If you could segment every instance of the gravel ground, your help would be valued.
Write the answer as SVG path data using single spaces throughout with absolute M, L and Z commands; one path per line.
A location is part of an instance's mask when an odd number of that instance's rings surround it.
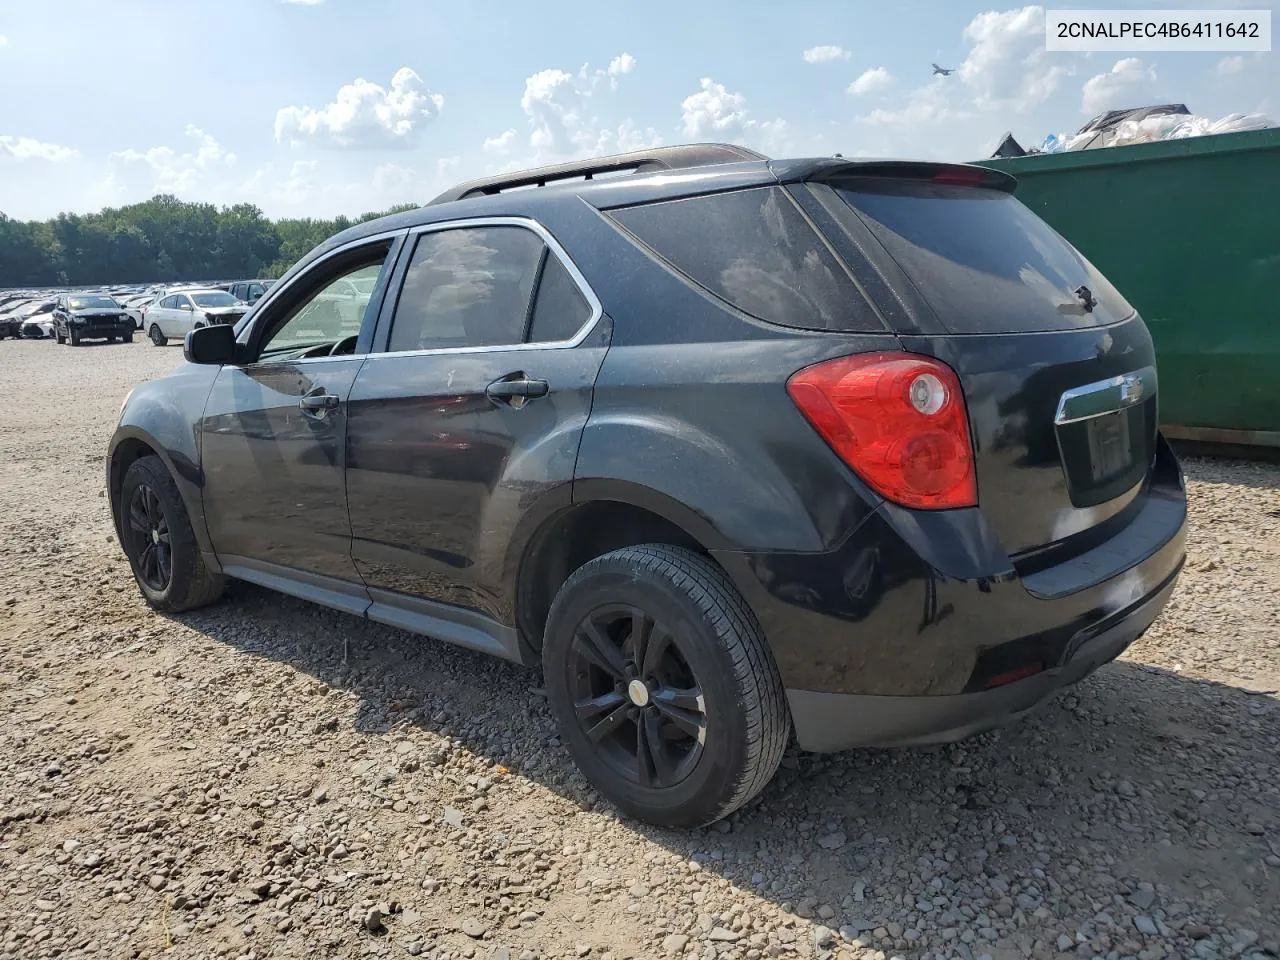
M 949 748 L 818 757 L 792 753 L 760 801 L 713 829 L 677 834 L 622 821 L 581 781 L 556 737 L 535 673 L 240 584 L 216 607 L 176 618 L 153 614 L 140 599 L 110 529 L 101 458 L 127 388 L 172 369 L 180 354 L 143 343 L 70 349 L 47 342 L 0 342 L 0 711 L 0 957 L 424 957 L 490 960 L 817 957 L 1260 957 L 1280 954 L 1280 465 L 1187 461 L 1193 502 L 1189 562 L 1171 607 L 1129 654 L 1019 725 Z

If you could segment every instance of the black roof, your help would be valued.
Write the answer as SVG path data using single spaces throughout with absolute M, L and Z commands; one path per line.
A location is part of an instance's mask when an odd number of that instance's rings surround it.
M 285 275 L 289 277 L 335 247 L 366 238 L 460 217 L 537 216 L 550 204 L 562 202 L 568 196 L 576 196 L 601 209 L 694 195 L 711 191 L 831 179 L 847 176 L 928 177 L 940 169 L 965 167 L 981 178 L 984 185 L 1012 192 L 1016 181 L 1012 176 L 989 168 L 949 163 L 827 157 L 774 161 L 746 148 L 712 143 L 660 148 L 557 165 L 469 181 L 441 194 L 425 206 L 354 225 L 329 239 L 291 267 Z M 628 171 L 633 176 L 599 176 Z M 457 203 L 465 207 L 465 213 L 452 205 Z M 667 176 L 679 170 L 679 177 Z

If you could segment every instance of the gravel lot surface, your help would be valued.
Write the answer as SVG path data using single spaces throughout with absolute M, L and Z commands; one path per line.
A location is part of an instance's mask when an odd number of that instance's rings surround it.
M 677 834 L 622 821 L 584 785 L 557 739 L 535 673 L 237 583 L 219 606 L 171 619 L 144 606 L 111 531 L 101 461 L 126 390 L 177 365 L 180 350 L 147 344 L 69 346 L 0 342 L 0 752 L 0 957 L 425 957 L 487 960 L 817 957 L 1260 957 L 1280 954 L 1280 464 L 1188 461 L 1193 521 L 1188 565 L 1168 612 L 1128 654 L 1021 724 L 953 747 L 821 757 L 791 753 L 761 800 L 711 830 Z

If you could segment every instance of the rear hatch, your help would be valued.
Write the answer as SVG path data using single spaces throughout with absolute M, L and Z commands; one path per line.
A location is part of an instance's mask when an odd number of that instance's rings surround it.
M 1095 543 L 1101 530 L 1122 525 L 1154 459 L 1157 437 L 1155 353 L 1145 325 L 1125 299 L 1080 253 L 1012 195 L 1013 181 L 975 168 L 895 164 L 892 175 L 840 176 L 814 191 L 902 301 L 883 313 L 907 350 L 940 359 L 957 371 L 966 397 L 974 447 L 980 507 L 1010 553 L 1030 567 L 1035 560 Z

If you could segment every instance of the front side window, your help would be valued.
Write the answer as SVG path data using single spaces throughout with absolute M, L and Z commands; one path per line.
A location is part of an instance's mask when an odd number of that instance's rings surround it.
M 359 334 L 373 289 L 382 269 L 387 247 L 381 247 L 376 262 L 363 261 L 348 266 L 345 271 L 329 278 L 320 289 L 307 297 L 291 311 L 288 319 L 271 335 L 261 351 L 263 356 L 329 344 L 333 345 Z M 368 293 L 351 296 L 352 284 L 366 281 Z
M 448 229 L 421 235 L 406 273 L 390 334 L 389 351 L 508 345 L 522 343 L 533 289 L 545 245 L 531 230 L 511 226 Z

